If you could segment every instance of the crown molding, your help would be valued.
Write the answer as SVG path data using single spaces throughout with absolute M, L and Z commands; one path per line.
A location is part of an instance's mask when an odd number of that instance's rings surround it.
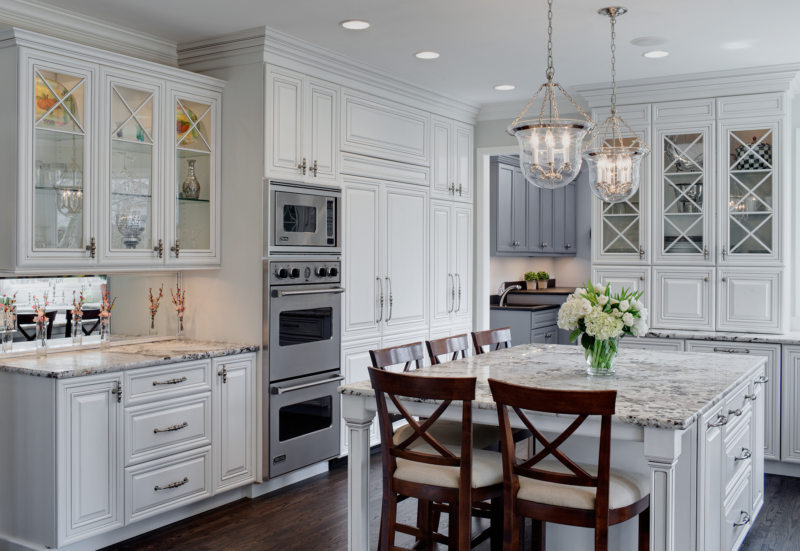
M 90 16 L 80 14 L 34 0 L 0 0 L 0 25 L 20 28 L 110 51 L 175 67 L 178 63 L 177 48 L 176 43 L 153 35 L 112 24 Z
M 796 93 L 800 87 L 798 76 L 800 72 L 800 64 L 783 64 L 730 70 L 667 76 L 618 82 L 616 91 L 617 103 L 622 105 L 737 95 L 776 92 L 785 92 Z M 575 90 L 588 104 L 590 108 L 604 107 L 610 104 L 611 83 L 607 82 L 577 86 Z
M 268 27 L 259 27 L 217 37 L 178 45 L 178 65 L 194 71 L 207 71 L 256 62 L 274 64 L 331 81 L 346 87 L 356 87 L 361 91 L 397 101 L 403 104 L 444 115 L 471 124 L 475 122 L 480 107 L 476 104 L 444 95 L 400 80 L 385 70 L 369 66 L 354 59 Z

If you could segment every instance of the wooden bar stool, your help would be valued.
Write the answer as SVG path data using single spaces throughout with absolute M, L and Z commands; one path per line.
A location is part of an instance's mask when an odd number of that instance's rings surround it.
M 373 367 L 385 370 L 398 365 L 403 364 L 403 372 L 409 372 L 412 368 L 417 369 L 423 368 L 424 356 L 424 350 L 422 342 L 406 344 L 389 348 L 370 350 L 369 352 Z
M 448 355 L 450 362 L 462 358 L 466 358 L 469 350 L 470 346 L 467 334 L 453 336 L 429 341 L 426 341 L 427 352 L 432 365 L 437 365 L 442 363 L 438 356 Z
M 504 328 L 492 329 L 484 331 L 471 333 L 475 351 L 477 355 L 485 353 L 483 346 L 489 346 L 491 352 L 493 346 L 495 351 L 504 348 L 511 348 L 511 334 L 509 326 Z
M 471 546 L 471 521 L 473 505 L 488 499 L 492 500 L 492 525 L 489 529 L 494 549 L 499 549 L 502 513 L 502 471 L 500 454 L 483 450 L 474 450 L 472 446 L 472 402 L 475 396 L 476 378 L 424 377 L 369 368 L 370 380 L 375 391 L 380 428 L 383 471 L 383 495 L 379 551 L 393 551 L 403 549 L 394 545 L 397 531 L 416 536 L 422 549 L 429 549 L 437 542 L 447 544 L 449 550 L 467 551 Z M 461 417 L 462 433 L 459 445 L 447 445 L 433 436 L 429 429 L 454 400 L 461 401 Z M 443 401 L 426 421 L 417 421 L 403 406 L 398 397 Z M 396 522 L 397 503 L 400 496 L 415 498 L 420 502 L 417 528 Z M 412 434 L 400 443 L 395 440 L 387 404 L 387 399 L 393 404 L 413 429 Z M 449 534 L 446 538 L 432 529 L 433 512 L 432 501 L 449 504 Z
M 100 324 L 99 309 L 83 309 L 83 322 L 95 320 L 91 327 L 87 328 L 88 324 L 83 323 L 81 329 L 85 336 L 89 336 L 96 330 L 97 330 Z M 73 327 L 73 321 L 72 310 L 68 309 L 66 313 L 66 322 L 65 337 L 72 337 Z
M 489 383 L 497 408 L 501 434 L 503 462 L 505 523 L 504 528 L 504 551 L 515 551 L 520 548 L 520 526 L 524 517 L 533 519 L 533 549 L 540 551 L 545 547 L 545 522 L 595 528 L 595 551 L 608 551 L 608 525 L 618 524 L 639 515 L 639 551 L 649 550 L 649 476 L 610 470 L 611 418 L 615 411 L 616 391 L 572 391 L 550 390 L 514 385 L 489 378 Z M 598 466 L 575 463 L 559 448 L 591 414 L 601 417 Z M 544 447 L 525 462 L 516 458 L 509 420 L 509 406 Z M 578 416 L 563 432 L 550 442 L 536 428 L 522 410 Z M 554 459 L 544 460 L 551 454 Z

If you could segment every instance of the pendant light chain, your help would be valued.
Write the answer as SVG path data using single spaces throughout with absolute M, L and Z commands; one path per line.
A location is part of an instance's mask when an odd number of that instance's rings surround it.
M 547 50 L 547 64 L 546 77 L 548 82 L 552 82 L 554 75 L 554 67 L 552 49 L 553 49 L 552 38 L 553 31 L 552 26 L 552 0 L 548 0 L 548 10 L 547 14 L 548 20 L 548 26 L 547 31 L 548 35 Z
M 616 17 L 616 10 L 612 8 L 610 15 L 611 27 L 611 72 L 612 82 L 611 105 L 611 114 L 616 115 L 616 70 L 615 66 L 616 60 L 616 33 L 615 29 Z

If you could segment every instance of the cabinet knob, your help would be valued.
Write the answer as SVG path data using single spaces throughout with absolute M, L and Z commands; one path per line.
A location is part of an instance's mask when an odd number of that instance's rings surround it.
M 721 279 L 721 281 L 725 282 L 727 281 L 727 277 L 725 276 L 724 275 Z
M 159 239 L 157 244 L 153 249 L 153 251 L 157 253 L 157 258 L 163 258 L 163 254 L 164 248 L 162 239 Z
M 317 175 L 318 169 L 318 161 L 316 160 L 314 160 L 313 164 L 310 168 L 310 171 L 313 172 L 314 177 L 318 176 Z
M 459 196 L 462 196 L 462 184 L 459 184 L 458 188 L 458 192 Z
M 298 169 L 301 170 L 302 175 L 306 175 L 307 167 L 307 161 L 305 157 L 304 156 L 301 164 L 300 162 L 297 166 Z
M 512 246 L 515 246 L 516 247 L 520 245 L 520 242 L 518 241 L 514 241 L 513 243 L 512 241 Z
M 544 248 L 548 247 L 548 243 L 546 242 L 542 242 L 541 245 L 542 248 Z
M 572 248 L 572 244 L 566 244 L 565 247 L 565 249 L 570 249 Z
M 643 259 L 645 255 L 645 250 L 640 245 L 638 252 L 640 259 Z
M 456 188 L 454 183 L 452 183 L 448 186 L 448 190 L 451 194 L 455 195 Z
M 96 240 L 94 237 L 90 237 L 90 242 L 85 248 L 90 254 L 90 258 L 95 258 L 96 256 Z
M 545 336 L 546 339 L 548 339 L 552 338 L 552 333 L 546 333 Z
M 228 375 L 227 371 L 227 367 L 223 365 L 222 369 L 218 372 L 218 375 L 222 377 L 222 380 L 223 384 L 228 382 L 227 381 L 227 375 Z
M 176 239 L 175 244 L 174 246 L 170 247 L 170 251 L 174 253 L 175 254 L 175 258 L 179 258 L 180 250 L 180 245 L 179 240 Z

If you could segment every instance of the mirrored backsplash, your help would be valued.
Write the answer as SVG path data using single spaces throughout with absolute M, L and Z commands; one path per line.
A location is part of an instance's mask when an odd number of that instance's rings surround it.
M 12 296 L 16 294 L 17 307 L 20 312 L 30 309 L 35 296 L 41 300 L 46 293 L 49 304 L 48 309 L 58 310 L 62 316 L 65 310 L 72 307 L 73 293 L 76 298 L 82 291 L 87 306 L 99 306 L 102 291 L 107 284 L 107 277 L 103 275 L 95 275 L 91 276 L 37 277 L 19 278 L 0 278 L 0 295 Z

